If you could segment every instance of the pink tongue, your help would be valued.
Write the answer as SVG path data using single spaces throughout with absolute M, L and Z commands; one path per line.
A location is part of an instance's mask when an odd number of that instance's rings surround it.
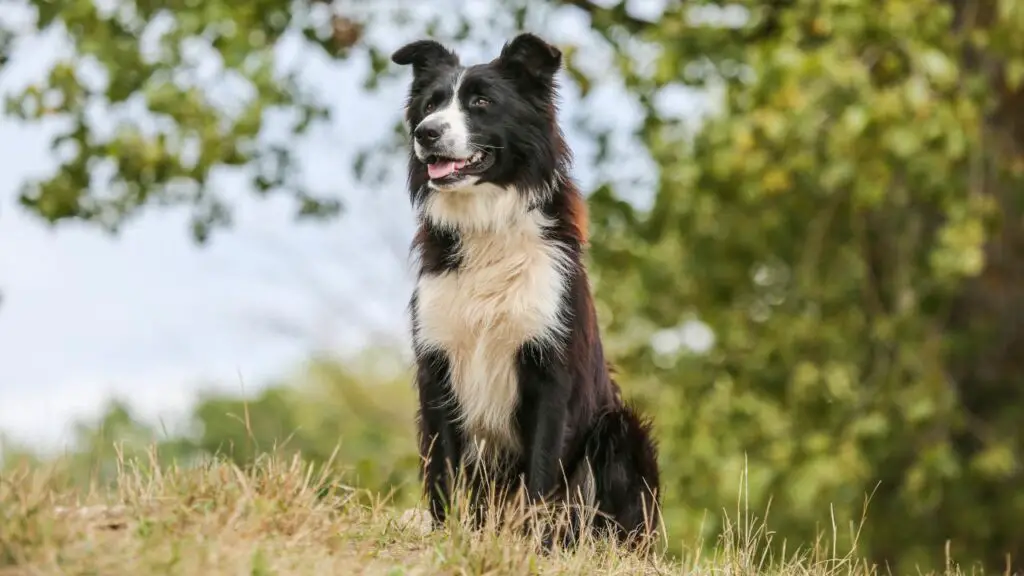
M 455 161 L 444 161 L 428 164 L 428 174 L 431 179 L 439 179 L 447 176 L 463 168 L 466 164 L 466 160 L 459 160 Z

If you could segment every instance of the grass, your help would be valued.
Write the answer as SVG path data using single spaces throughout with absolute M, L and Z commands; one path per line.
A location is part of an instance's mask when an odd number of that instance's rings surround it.
M 0 576 L 43 574 L 147 575 L 152 574 L 212 575 L 341 574 L 585 574 L 590 575 L 689 574 L 768 574 L 802 576 L 873 575 L 881 572 L 849 555 L 841 555 L 823 540 L 794 553 L 769 554 L 770 533 L 744 512 L 739 522 L 731 525 L 709 553 L 694 545 L 694 553 L 679 561 L 656 553 L 641 556 L 628 553 L 606 540 L 588 540 L 574 553 L 557 550 L 545 555 L 536 545 L 536 539 L 515 526 L 472 531 L 456 523 L 446 531 L 429 531 L 423 509 L 398 510 L 386 499 L 340 484 L 329 474 L 295 459 L 285 460 L 267 456 L 246 470 L 219 460 L 188 468 L 161 467 L 150 461 L 121 462 L 113 488 L 71 489 L 58 468 L 22 467 L 0 475 Z M 949 566 L 947 575 L 960 574 L 956 566 Z

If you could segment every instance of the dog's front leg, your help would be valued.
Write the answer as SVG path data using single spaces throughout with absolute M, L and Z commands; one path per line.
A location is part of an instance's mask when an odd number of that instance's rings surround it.
M 531 502 L 547 497 L 554 491 L 562 475 L 561 464 L 568 413 L 568 403 L 571 392 L 571 383 L 567 367 L 556 352 L 548 346 L 531 344 L 524 347 L 520 353 L 519 362 L 520 409 L 518 418 L 525 448 L 525 484 L 527 495 Z
M 426 461 L 424 474 L 425 486 L 431 513 L 436 525 L 444 524 L 446 514 L 446 507 L 451 505 L 451 498 L 454 486 L 454 475 L 459 471 L 463 446 L 462 436 L 457 426 L 457 417 L 455 399 L 451 389 L 449 363 L 442 352 L 429 352 L 417 359 L 417 385 L 420 403 L 420 454 Z

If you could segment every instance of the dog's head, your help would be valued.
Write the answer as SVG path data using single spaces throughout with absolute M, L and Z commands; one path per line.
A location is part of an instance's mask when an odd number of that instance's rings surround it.
M 420 40 L 406 45 L 394 52 L 392 62 L 412 66 L 413 77 L 407 100 L 405 118 L 412 137 L 410 168 L 413 191 L 426 186 L 431 193 L 478 189 L 481 184 L 524 190 L 548 185 L 563 153 L 555 112 L 556 87 L 555 76 L 562 62 L 561 51 L 534 35 L 525 32 L 504 45 L 499 57 L 487 63 L 464 67 L 456 54 L 433 40 Z

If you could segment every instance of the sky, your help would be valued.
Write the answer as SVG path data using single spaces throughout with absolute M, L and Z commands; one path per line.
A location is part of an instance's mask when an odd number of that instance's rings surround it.
M 314 350 L 343 354 L 377 342 L 405 344 L 406 303 L 412 287 L 407 249 L 414 227 L 402 176 L 377 188 L 358 185 L 348 168 L 355 150 L 388 132 L 400 113 L 405 79 L 367 95 L 361 87 L 365 61 L 358 59 L 338 65 L 293 43 L 282 47 L 286 61 L 301 63 L 303 78 L 335 107 L 334 121 L 297 144 L 309 184 L 339 191 L 347 207 L 339 219 L 323 224 L 295 224 L 288 201 L 254 199 L 238 180 L 221 183 L 228 195 L 238 199 L 233 229 L 216 234 L 208 246 L 199 249 L 190 239 L 185 212 L 149 210 L 114 237 L 84 225 L 72 224 L 52 228 L 20 209 L 15 201 L 19 185 L 27 178 L 46 175 L 56 165 L 47 148 L 51 132 L 47 126 L 21 124 L 0 116 L 0 290 L 5 298 L 0 311 L 0 430 L 13 439 L 43 447 L 59 447 L 69 440 L 70 425 L 77 419 L 95 417 L 112 397 L 126 401 L 145 419 L 175 419 L 186 413 L 200 388 L 250 392 L 297 367 Z M 38 78 L 63 49 L 58 37 L 38 37 L 21 43 L 0 78 L 0 94 L 6 94 Z M 583 103 L 569 85 L 563 92 L 563 119 L 582 115 L 626 129 L 636 116 L 619 87 L 609 82 Z M 587 46 L 582 34 L 587 22 L 569 13 L 546 23 L 553 41 L 575 39 Z M 585 167 L 594 147 L 567 124 L 567 136 L 581 165 L 576 175 L 583 185 L 602 175 Z M 393 29 L 375 29 L 375 43 L 392 49 L 409 40 Z M 653 173 L 640 157 L 620 178 Z M 700 107 L 693 96 L 679 95 L 677 103 L 684 111 Z M 466 62 L 495 56 L 501 45 L 486 53 L 463 53 Z M 467 10 L 487 10 L 486 1 L 473 1 Z M 593 46 L 596 67 L 602 66 L 599 50 Z

